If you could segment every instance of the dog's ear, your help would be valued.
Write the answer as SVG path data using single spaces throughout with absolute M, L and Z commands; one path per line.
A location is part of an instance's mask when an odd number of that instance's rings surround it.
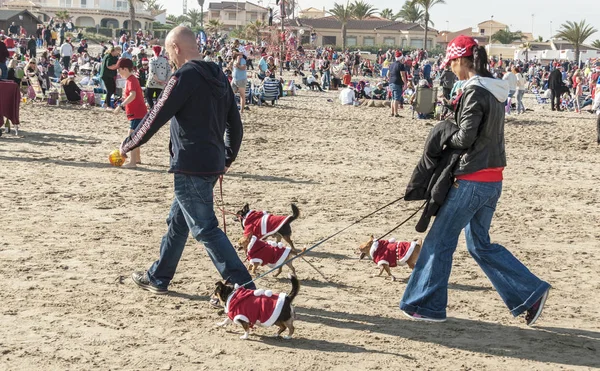
M 371 234 L 370 239 L 371 242 L 374 241 L 374 235 L 372 235 Z
M 242 210 L 243 213 L 245 214 L 250 210 L 249 205 L 247 202 L 243 207 Z

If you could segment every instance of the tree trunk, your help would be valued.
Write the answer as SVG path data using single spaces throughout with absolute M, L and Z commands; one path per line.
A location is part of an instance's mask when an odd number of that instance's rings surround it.
M 429 14 L 427 10 L 426 9 L 425 16 L 425 31 L 424 38 L 425 36 L 424 45 L 424 50 L 428 50 L 427 45 L 428 32 Z
M 346 48 L 346 23 L 342 23 L 342 52 L 345 52 Z
M 134 28 L 135 18 L 135 12 L 134 1 L 136 0 L 129 0 L 129 4 L 130 22 L 130 31 L 131 31 L 129 44 L 131 45 L 131 40 L 135 40 L 134 36 L 135 34 Z
M 580 56 L 580 47 L 579 45 L 575 45 L 575 55 L 576 65 L 578 69 L 580 65 L 580 60 L 579 62 Z
M 204 31 L 203 22 L 203 5 L 201 5 L 201 17 L 200 19 L 201 27 Z

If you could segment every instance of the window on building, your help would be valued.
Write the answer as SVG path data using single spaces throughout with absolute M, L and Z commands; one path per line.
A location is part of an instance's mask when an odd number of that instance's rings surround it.
M 364 37 L 363 40 L 363 45 L 366 46 L 374 46 L 375 44 L 375 39 L 372 37 Z
M 63 7 L 71 7 L 72 5 L 72 1 L 70 0 L 61 0 L 60 2 L 60 6 Z
M 394 37 L 384 37 L 383 42 L 386 45 L 390 46 L 394 46 L 396 43 L 396 41 Z
M 423 39 L 411 39 L 410 42 L 410 47 L 417 48 L 419 49 L 424 47 L 423 43 L 424 43 Z
M 250 13 L 250 21 L 256 21 L 258 18 L 256 13 Z
M 407 39 L 403 38 L 401 40 L 401 47 L 406 47 L 407 43 Z
M 220 13 L 217 11 L 212 11 L 211 14 L 211 18 L 218 18 L 220 17 Z
M 87 8 L 87 0 L 80 0 L 80 4 L 81 8 Z
M 349 46 L 356 46 L 357 44 L 357 37 L 355 36 L 347 36 L 346 41 L 346 45 Z
M 228 20 L 234 20 L 235 22 L 236 18 L 236 14 L 235 12 L 232 12 L 228 13 Z
M 433 39 L 427 39 L 427 45 L 426 49 L 430 50 L 433 49 Z
M 485 35 L 485 29 L 480 29 L 480 35 L 483 36 Z
M 326 46 L 336 45 L 336 36 L 323 36 L 322 39 L 322 44 Z
M 117 9 L 123 11 L 128 10 L 128 1 L 124 1 L 118 0 L 116 2 Z
M 301 36 L 301 44 L 310 44 L 310 36 L 305 34 Z

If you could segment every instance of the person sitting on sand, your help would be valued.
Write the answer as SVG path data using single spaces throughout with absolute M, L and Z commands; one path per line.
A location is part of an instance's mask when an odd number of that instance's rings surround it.
M 377 100 L 385 100 L 386 98 L 386 91 L 383 85 L 383 82 L 378 82 L 375 89 L 373 90 L 372 99 Z
M 355 92 L 353 87 L 349 86 L 347 86 L 347 87 L 341 90 L 340 93 L 339 98 L 342 105 L 353 105 L 356 100 Z
M 69 103 L 77 104 L 81 102 L 81 90 L 75 81 L 75 74 L 73 71 L 69 71 L 67 77 L 61 81 L 61 86 L 64 91 L 66 96 Z

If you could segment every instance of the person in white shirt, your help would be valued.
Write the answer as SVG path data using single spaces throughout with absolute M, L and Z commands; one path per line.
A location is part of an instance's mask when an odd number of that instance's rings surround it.
M 309 90 L 314 90 L 315 86 L 319 91 L 323 92 L 323 90 L 321 86 L 314 76 L 312 73 L 308 75 L 307 80 L 307 86 L 311 89 Z
M 71 44 L 68 42 L 71 40 L 68 40 L 62 44 L 60 48 L 60 54 L 62 59 L 63 67 L 64 69 L 68 71 L 70 66 L 71 59 L 73 54 L 73 48 Z
M 511 100 L 513 97 L 516 91 L 517 85 L 517 78 L 515 74 L 509 69 L 511 68 L 507 68 L 507 72 L 502 79 L 508 81 L 509 87 L 509 93 L 507 103 L 507 114 L 510 114 L 511 110 Z
M 513 73 L 515 74 L 517 81 L 516 87 L 517 103 L 517 114 L 525 113 L 525 108 L 523 104 L 523 97 L 527 89 L 527 80 L 521 73 L 521 67 L 513 67 Z
M 342 105 L 353 105 L 356 100 L 354 89 L 349 86 L 341 90 L 339 97 L 340 100 Z

